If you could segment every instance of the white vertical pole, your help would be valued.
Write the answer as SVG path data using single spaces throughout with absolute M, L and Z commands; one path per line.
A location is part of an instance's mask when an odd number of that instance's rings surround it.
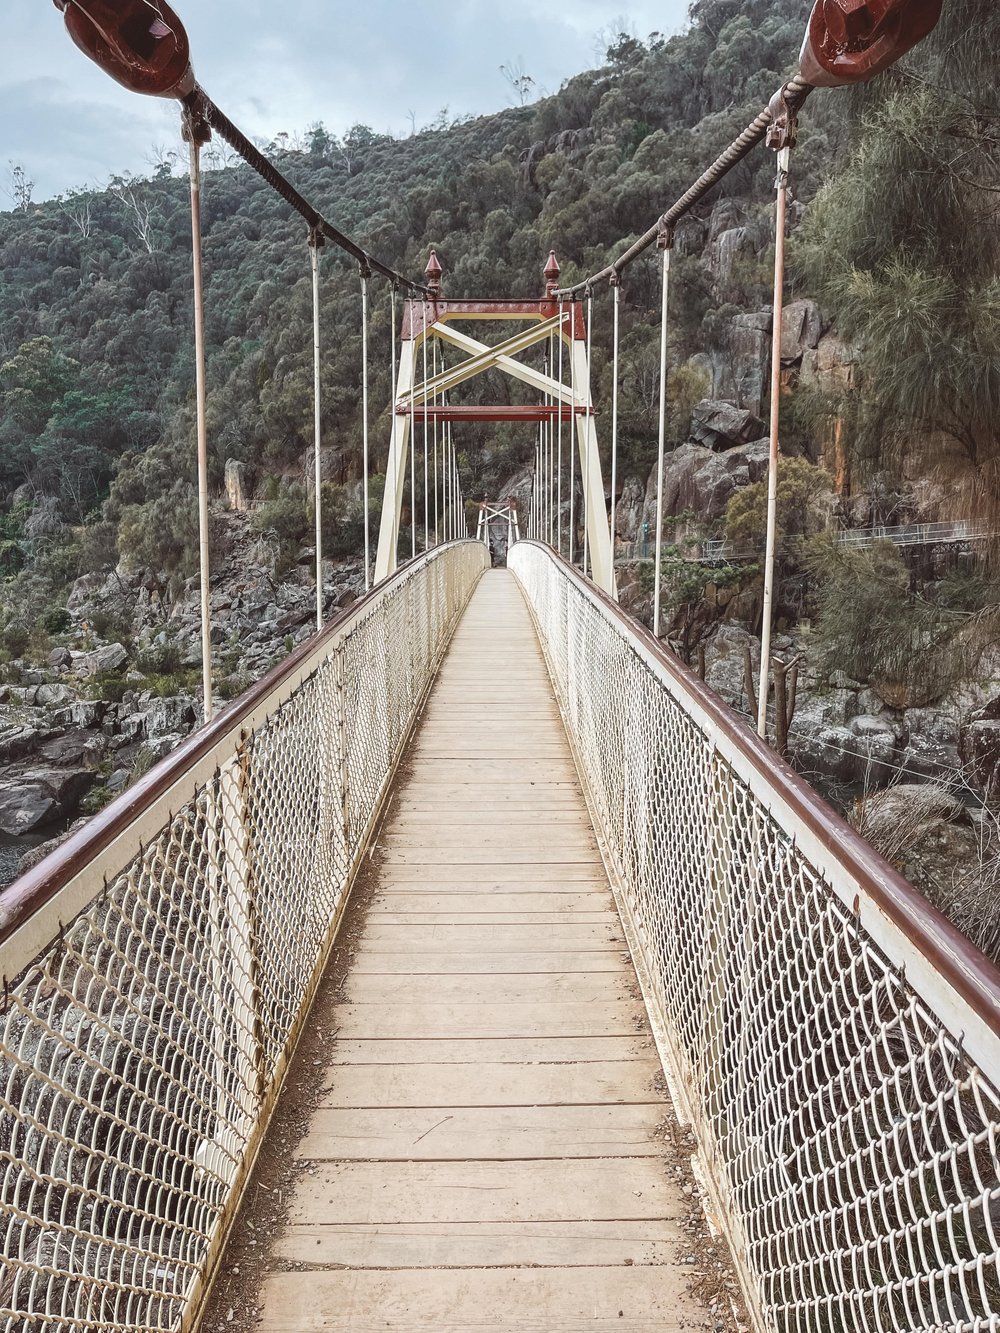
M 616 274 L 613 280 L 613 385 L 612 408 L 612 452 L 611 475 L 611 526 L 612 558 L 614 559 L 616 544 L 617 471 L 618 451 L 619 381 L 620 315 L 620 280 Z
M 574 564 L 575 550 L 575 461 L 577 426 L 577 397 L 575 348 L 576 318 L 576 300 L 571 303 L 570 326 L 571 350 L 570 359 L 571 381 L 571 408 L 569 466 L 569 528 L 568 555 L 570 564 Z
M 201 213 L 201 173 L 199 127 L 187 121 L 190 150 L 190 179 L 192 226 L 197 425 L 197 461 L 199 516 L 199 548 L 204 721 L 210 721 L 213 714 L 210 583 L 210 529 L 208 493 L 207 398 L 204 286 Z
M 434 425 L 433 440 L 433 476 L 435 545 L 440 543 L 440 518 L 439 479 L 438 462 L 441 425 L 440 421 L 436 420 Z M 436 379 L 438 372 L 438 344 L 436 340 L 433 347 L 433 360 L 432 373 Z M 437 395 L 436 402 L 443 401 L 443 395 Z
M 429 482 L 428 451 L 429 405 L 426 389 L 428 378 L 428 340 L 426 335 L 423 346 L 423 359 L 422 364 L 424 388 L 423 421 L 423 450 L 424 511 L 424 550 L 429 549 Z M 427 323 L 427 305 L 426 300 L 423 305 L 425 332 Z
M 662 574 L 663 498 L 666 423 L 667 363 L 668 350 L 667 335 L 670 265 L 672 236 L 668 233 L 661 236 L 660 243 L 663 257 L 662 266 L 659 417 L 658 432 L 657 496 L 654 585 L 654 636 L 658 638 L 660 630 L 660 609 Z
M 363 438 L 363 487 L 365 586 L 367 592 L 371 586 L 370 489 L 369 396 L 369 340 L 368 317 L 369 276 L 366 270 L 362 270 L 361 279 L 362 313 L 362 412 Z M 395 373 L 395 357 L 393 352 L 393 373 Z M 395 393 L 393 392 L 393 412 L 395 408 Z M 393 300 L 393 327 L 395 313 Z
M 590 496 L 589 498 L 591 433 L 588 429 L 585 455 L 584 480 L 582 503 L 585 503 L 584 526 L 583 573 L 587 573 L 589 546 Z M 587 371 L 587 403 L 591 405 L 593 398 L 592 352 L 592 326 L 593 298 L 588 287 L 587 298 L 587 355 L 586 359 Z
M 416 559 L 416 476 L 415 467 L 416 445 L 415 392 L 416 370 L 416 357 L 414 356 L 413 376 L 410 387 L 410 492 L 411 528 L 411 558 Z M 411 334 L 415 337 L 414 319 L 415 311 L 415 302 L 411 299 L 410 303 L 411 321 Z M 414 341 L 414 351 L 417 346 Z
M 560 555 L 563 551 L 562 500 L 563 446 L 563 416 L 565 405 L 560 397 L 558 401 L 559 411 L 557 431 L 557 530 L 558 538 L 557 545 Z M 564 304 L 560 302 L 559 310 L 560 322 L 558 338 L 558 379 L 561 389 L 564 382 L 564 351 L 565 347 L 564 334 Z
M 788 182 L 790 166 L 790 145 L 779 150 L 778 160 L 771 380 L 769 472 L 760 676 L 758 690 L 758 735 L 766 740 L 775 578 L 775 555 L 777 524 L 777 495 L 780 446 L 781 344 L 784 286 L 785 234 Z
M 323 243 L 323 233 L 314 230 L 309 240 L 312 250 L 312 400 L 313 422 L 313 487 L 316 493 L 313 497 L 313 507 L 316 513 L 316 632 L 323 630 L 323 465 L 320 458 L 320 450 L 323 445 L 323 401 L 321 397 L 320 370 L 323 363 L 323 348 L 320 337 L 320 248 Z

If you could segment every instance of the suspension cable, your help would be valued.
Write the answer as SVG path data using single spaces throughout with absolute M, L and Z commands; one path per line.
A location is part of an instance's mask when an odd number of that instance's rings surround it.
M 317 632 L 322 631 L 324 620 L 322 516 L 322 463 L 321 458 L 322 426 L 321 371 L 322 362 L 320 290 L 320 252 L 324 244 L 323 234 L 315 229 L 310 232 L 311 265 L 312 273 L 314 375 L 313 391 L 314 401 L 314 505 L 315 527 L 316 605 Z
M 572 297 L 622 272 L 657 241 L 662 229 L 672 231 L 676 225 L 694 206 L 759 144 L 764 141 L 776 117 L 775 104 L 782 100 L 793 114 L 800 109 L 813 89 L 799 74 L 781 88 L 775 98 L 719 156 L 700 178 L 632 245 L 612 263 L 594 275 L 556 293 L 560 297 Z
M 199 86 L 182 101 L 190 116 L 202 121 L 219 134 L 262 179 L 305 219 L 311 229 L 320 231 L 326 239 L 355 258 L 365 269 L 376 272 L 413 293 L 429 294 L 429 289 L 383 263 L 327 221 L 261 151 L 252 143 Z
M 363 487 L 365 590 L 369 591 L 371 584 L 370 553 L 370 525 L 369 502 L 370 484 L 369 433 L 369 314 L 368 309 L 369 287 L 369 273 L 362 268 L 361 275 L 362 319 L 362 419 L 363 441 Z M 395 386 L 393 381 L 392 388 L 392 410 L 395 410 Z M 393 288 L 393 310 L 395 305 L 395 288 Z
M 201 209 L 201 150 L 205 141 L 204 130 L 188 116 L 184 118 L 184 133 L 190 148 L 190 184 L 193 257 L 194 318 L 196 381 L 198 504 L 203 696 L 204 720 L 211 721 L 213 714 L 210 579 L 210 526 L 208 496 L 207 391 L 203 252 Z
M 663 505 L 667 388 L 668 344 L 667 338 L 670 265 L 673 236 L 665 228 L 661 233 L 659 243 L 662 253 L 660 368 L 658 437 L 657 490 L 654 583 L 654 637 L 660 638 L 660 613 L 662 570 Z
M 617 501 L 616 496 L 618 452 L 619 382 L 620 322 L 620 300 L 621 284 L 617 274 L 611 279 L 613 290 L 613 357 L 612 380 L 611 505 L 611 526 L 612 560 L 614 560 L 616 540 Z

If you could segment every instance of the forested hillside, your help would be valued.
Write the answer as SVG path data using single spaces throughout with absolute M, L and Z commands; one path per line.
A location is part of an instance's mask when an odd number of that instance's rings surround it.
M 396 266 L 420 276 L 432 244 L 446 265 L 446 290 L 453 295 L 537 293 L 547 250 L 556 248 L 568 279 L 603 261 L 675 196 L 774 90 L 795 54 L 808 0 L 701 0 L 687 35 L 646 45 L 623 35 L 602 69 L 581 74 L 542 103 L 392 141 L 357 126 L 341 139 L 312 126 L 298 150 L 271 145 L 284 170 L 332 219 Z M 35 620 L 41 598 L 58 601 L 60 577 L 108 557 L 117 538 L 120 554 L 164 572 L 190 571 L 192 554 L 192 387 L 189 223 L 186 184 L 165 165 L 152 180 L 113 180 L 107 190 L 81 193 L 0 217 L 0 402 L 0 487 L 8 497 L 26 482 L 32 495 L 55 496 L 62 520 L 94 528 L 31 593 L 15 598 L 17 614 Z M 213 481 L 220 486 L 226 459 L 245 460 L 258 478 L 301 471 L 311 430 L 308 256 L 302 224 L 247 168 L 233 166 L 209 173 L 205 191 Z M 330 250 L 325 257 L 327 476 L 336 485 L 356 479 L 360 466 L 360 302 L 355 267 Z M 628 290 L 624 417 L 629 460 L 649 470 L 655 352 L 650 271 L 633 271 Z M 696 254 L 680 260 L 674 350 L 681 358 L 700 350 L 718 304 Z M 532 452 L 532 439 L 501 433 L 482 450 L 462 440 L 468 495 L 497 483 Z M 388 291 L 376 292 L 373 338 L 376 455 L 384 453 L 389 392 Z M 799 197 L 813 193 L 831 148 L 813 116 L 798 159 Z M 774 162 L 761 152 L 725 186 L 727 195 L 767 199 Z M 766 263 L 741 276 L 745 295 L 757 300 L 767 287 Z M 5 539 L 18 543 L 30 503 L 21 491 Z M 606 320 L 599 320 L 599 348 L 607 343 Z M 6 546 L 7 572 L 20 557 Z

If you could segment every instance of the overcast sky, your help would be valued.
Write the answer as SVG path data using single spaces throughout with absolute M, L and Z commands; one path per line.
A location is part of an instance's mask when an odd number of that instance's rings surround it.
M 359 121 L 385 133 L 408 134 L 412 111 L 418 127 L 430 123 L 446 105 L 451 116 L 492 111 L 511 102 L 513 96 L 498 66 L 519 64 L 542 91 L 555 91 L 567 77 L 595 63 L 596 35 L 625 25 L 642 37 L 652 31 L 677 32 L 684 24 L 688 0 L 663 0 L 622 5 L 620 0 L 572 0 L 558 8 L 532 0 L 417 0 L 361 0 L 358 4 L 330 0 L 174 0 L 190 34 L 196 74 L 212 96 L 249 134 L 270 139 L 281 130 L 293 133 L 320 119 L 336 133 Z M 51 0 L 1 0 L 7 18 L 0 58 L 0 209 L 12 206 L 8 191 L 11 162 L 23 165 L 40 200 L 71 188 L 103 182 L 112 172 L 148 172 L 152 145 L 176 145 L 178 117 L 175 104 L 143 99 L 123 91 L 76 51 Z

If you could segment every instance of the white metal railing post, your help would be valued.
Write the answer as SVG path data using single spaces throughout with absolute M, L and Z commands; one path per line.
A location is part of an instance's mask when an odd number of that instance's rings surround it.
M 656 530 L 655 535 L 653 633 L 656 638 L 660 638 L 661 606 L 665 450 L 666 430 L 668 363 L 668 326 L 670 261 L 673 244 L 673 233 L 665 229 L 660 235 L 658 246 L 662 256 L 661 297 L 660 366 L 658 431 Z
M 784 118 L 775 118 L 768 135 L 768 145 L 777 148 L 777 163 L 775 225 L 775 249 L 770 394 L 769 464 L 760 668 L 757 729 L 760 738 L 767 739 L 767 711 L 770 692 L 770 665 L 775 593 L 775 559 L 780 451 L 781 362 L 785 262 L 785 237 L 791 150 L 795 142 L 796 128 L 794 114 L 786 109 Z
M 363 490 L 365 590 L 369 590 L 371 586 L 370 492 L 370 438 L 369 385 L 369 286 L 370 274 L 363 268 L 361 272 L 362 330 L 362 422 L 363 444 Z M 395 411 L 395 354 L 393 349 L 392 382 L 393 386 L 391 410 Z M 393 298 L 392 306 L 393 344 L 395 339 L 395 302 Z
M 615 273 L 612 279 L 613 301 L 613 355 L 612 378 L 612 443 L 610 519 L 612 550 L 613 554 L 617 541 L 617 486 L 618 440 L 620 383 L 619 376 L 620 334 L 620 305 L 621 283 L 619 275 Z
M 314 441 L 314 530 L 316 581 L 316 619 L 317 631 L 322 630 L 324 622 L 322 504 L 322 408 L 321 385 L 322 349 L 321 340 L 320 251 L 326 242 L 322 232 L 314 228 L 310 234 L 313 310 L 313 373 Z
M 210 131 L 204 121 L 189 112 L 184 116 L 184 134 L 189 144 L 194 310 L 194 329 L 196 384 L 198 506 L 199 518 L 199 564 L 203 709 L 204 721 L 209 722 L 213 715 L 213 698 L 211 624 L 209 481 L 207 434 L 207 387 L 203 252 L 201 199 L 201 148 L 210 140 Z

